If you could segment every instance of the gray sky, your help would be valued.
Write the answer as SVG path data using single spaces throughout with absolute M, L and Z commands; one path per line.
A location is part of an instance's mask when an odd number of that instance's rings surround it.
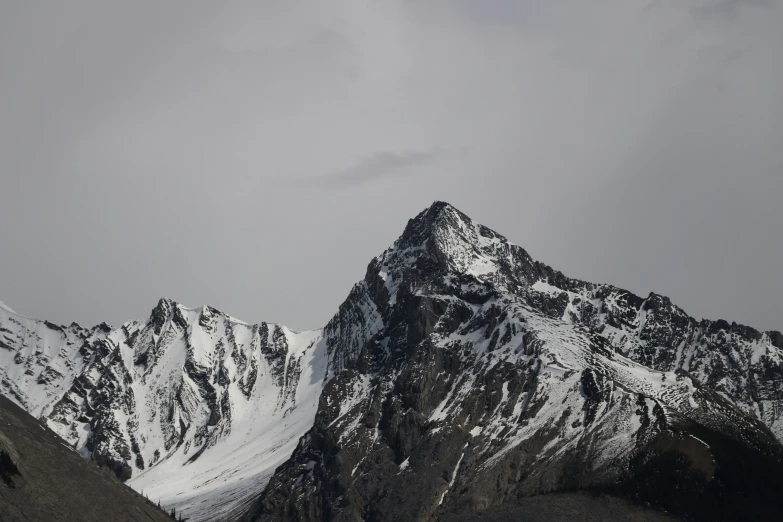
M 0 2 L 0 299 L 21 313 L 62 323 L 94 324 L 146 317 L 161 295 L 193 306 L 207 303 L 247 321 L 276 321 L 299 329 L 322 327 L 364 272 L 367 264 L 400 234 L 408 219 L 437 199 L 446 200 L 570 276 L 618 285 L 643 295 L 652 290 L 669 296 L 694 316 L 735 320 L 762 329 L 783 329 L 783 232 L 783 30 L 783 6 L 776 0 L 603 0 L 595 1 L 432 0 L 295 2 Z

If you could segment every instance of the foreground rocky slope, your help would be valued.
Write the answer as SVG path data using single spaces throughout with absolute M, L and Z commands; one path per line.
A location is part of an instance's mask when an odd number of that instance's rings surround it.
M 401 239 L 369 265 L 367 273 L 323 332 L 329 349 L 328 375 L 313 428 L 302 438 L 292 458 L 278 470 L 246 519 L 259 520 L 429 520 L 479 512 L 493 506 L 514 506 L 517 499 L 554 491 L 589 490 L 625 496 L 692 518 L 726 517 L 754 519 L 772 517 L 779 506 L 777 478 L 783 470 L 781 446 L 781 335 L 774 332 L 762 333 L 734 324 L 694 320 L 659 295 L 641 298 L 617 288 L 574 280 L 530 258 L 525 251 L 446 204 L 437 203 L 411 221 Z
M 402 236 L 375 260 L 323 331 L 298 333 L 274 324 L 249 325 L 211 308 L 189 309 L 164 298 L 146 321 L 132 321 L 116 329 L 103 325 L 90 329 L 27 319 L 0 305 L 0 391 L 44 421 L 85 456 L 109 467 L 131 486 L 196 520 L 461 520 L 476 517 L 492 520 L 584 509 L 602 518 L 656 520 L 666 515 L 695 519 L 769 519 L 783 506 L 778 484 L 783 472 L 783 336 L 731 323 L 693 319 L 661 295 L 639 297 L 619 288 L 572 279 L 530 257 L 527 252 L 445 203 L 436 203 L 409 222 Z
M 508 522 L 513 521 L 536 522 L 568 522 L 579 521 L 612 522 L 671 522 L 675 519 L 663 513 L 624 499 L 607 495 L 595 495 L 583 493 L 556 493 L 523 498 L 481 511 L 443 516 L 442 521 L 447 522 Z
M 0 397 L 0 520 L 7 522 L 37 521 L 84 522 L 124 521 L 171 522 L 172 518 L 142 496 L 124 485 L 105 469 L 101 469 L 69 448 L 61 438 L 4 397 Z

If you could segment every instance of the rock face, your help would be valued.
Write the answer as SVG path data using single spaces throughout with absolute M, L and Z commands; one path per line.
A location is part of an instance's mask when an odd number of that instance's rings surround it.
M 369 264 L 368 272 L 324 330 L 329 356 L 327 378 L 312 429 L 303 437 L 289 462 L 279 468 L 246 518 L 252 520 L 433 520 L 516 506 L 517 499 L 555 491 L 588 490 L 630 497 L 690 518 L 726 517 L 756 519 L 773 516 L 781 501 L 775 491 L 783 464 L 780 444 L 783 408 L 780 333 L 760 333 L 737 324 L 694 320 L 662 296 L 639 297 L 617 288 L 574 280 L 534 260 L 525 251 L 446 204 L 438 202 L 411 221 L 397 243 Z
M 156 522 L 171 522 L 172 518 L 141 495 L 124 485 L 105 469 L 101 469 L 69 448 L 62 439 L 8 399 L 0 396 L 0 520 L 7 522 L 47 521 L 77 522 L 133 521 Z
M 319 331 L 299 333 L 275 324 L 249 325 L 209 307 L 190 309 L 162 298 L 146 322 L 131 321 L 116 329 L 103 325 L 87 330 L 74 324 L 67 328 L 19 316 L 6 307 L 0 309 L 0 381 L 1 392 L 43 421 L 82 454 L 107 467 L 134 488 L 196 520 L 225 516 L 244 505 L 295 447 L 297 438 L 312 424 L 326 364 L 325 347 Z
M 765 519 L 782 509 L 778 483 L 783 470 L 783 336 L 722 321 L 696 321 L 661 295 L 640 297 L 618 288 L 570 279 L 447 204 L 436 203 L 409 222 L 401 238 L 369 264 L 367 271 L 323 331 L 297 333 L 275 324 L 248 325 L 208 307 L 189 309 L 162 299 L 146 322 L 130 322 L 117 329 L 62 327 L 21 317 L 0 307 L 0 391 L 40 418 L 88 457 L 107 466 L 134 487 L 182 511 L 193 520 L 450 520 L 545 516 L 547 511 L 585 508 L 602 518 L 658 520 L 664 515 L 636 507 L 639 502 L 687 519 Z M 589 491 L 596 497 L 568 496 L 574 491 Z

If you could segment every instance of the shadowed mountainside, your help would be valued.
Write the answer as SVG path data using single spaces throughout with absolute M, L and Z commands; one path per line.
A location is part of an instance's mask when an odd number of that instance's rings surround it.
M 75 452 L 56 434 L 6 398 L 0 396 L 0 500 L 0 519 L 4 522 L 38 521 L 45 522 L 97 522 L 120 521 L 171 522 L 172 518 L 138 493 L 121 483 L 110 470 L 98 466 Z

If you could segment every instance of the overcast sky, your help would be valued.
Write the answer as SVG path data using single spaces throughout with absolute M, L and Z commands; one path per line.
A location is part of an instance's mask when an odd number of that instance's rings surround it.
M 396 239 L 409 219 L 435 200 L 445 200 L 570 276 L 622 286 L 639 294 L 662 292 L 695 317 L 725 318 L 763 329 L 783 329 L 783 8 L 777 0 L 480 0 L 190 2 L 23 2 L 0 0 L 0 299 L 21 313 L 62 323 L 114 323 L 146 316 L 162 295 L 192 306 L 209 304 L 246 321 L 276 321 L 301 330 L 323 326 L 365 271 L 368 262 Z

